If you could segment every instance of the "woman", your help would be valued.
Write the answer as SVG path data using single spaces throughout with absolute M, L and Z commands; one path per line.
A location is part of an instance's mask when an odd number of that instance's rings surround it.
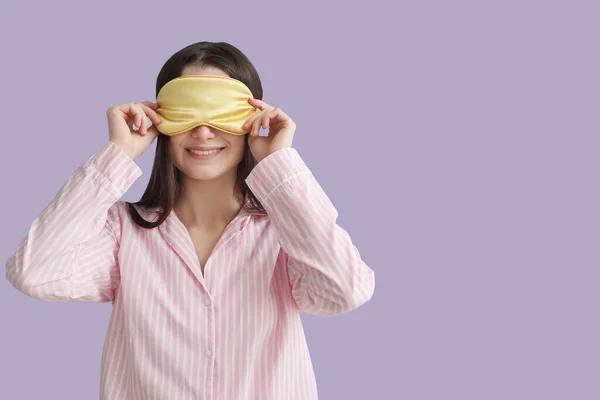
M 28 233 L 7 263 L 7 277 L 13 286 L 27 295 L 47 301 L 113 302 L 113 309 L 103 350 L 100 393 L 102 399 L 317 399 L 316 383 L 299 312 L 329 317 L 355 309 L 371 298 L 374 288 L 374 273 L 362 260 L 348 234 L 336 224 L 338 213 L 291 143 L 297 126 L 286 113 L 263 102 L 261 82 L 255 68 L 244 54 L 228 43 L 197 42 L 177 52 L 165 63 L 156 80 L 157 102 L 127 103 L 107 110 L 109 141 L 71 176 L 52 201 L 33 222 Z M 157 137 L 155 160 L 147 189 L 137 204 L 118 200 L 142 173 L 134 161 L 146 150 Z M 259 136 L 260 127 L 269 129 L 269 136 Z

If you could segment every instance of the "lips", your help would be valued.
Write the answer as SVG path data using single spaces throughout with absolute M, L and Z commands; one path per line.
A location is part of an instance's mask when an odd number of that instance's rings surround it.
M 203 154 L 197 154 L 193 153 L 190 149 L 186 149 L 187 153 L 192 157 L 196 159 L 203 160 L 211 159 L 221 153 L 222 149 L 225 149 L 223 148 L 218 148 L 217 151 L 210 154 L 205 155 Z

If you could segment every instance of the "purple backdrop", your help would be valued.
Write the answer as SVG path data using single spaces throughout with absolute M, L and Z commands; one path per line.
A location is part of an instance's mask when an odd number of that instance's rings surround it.
M 33 221 L 71 174 L 108 140 L 105 111 L 109 106 L 130 101 L 154 100 L 155 78 L 164 61 L 177 50 L 198 40 L 229 41 L 248 55 L 262 76 L 266 101 L 286 111 L 298 123 L 294 144 L 340 213 L 338 223 L 349 232 L 366 263 L 376 271 L 376 291 L 371 301 L 353 312 L 335 318 L 303 317 L 322 399 L 497 400 L 600 399 L 600 361 L 598 301 L 600 223 L 598 177 L 600 65 L 598 3 L 590 1 L 473 1 L 400 3 L 391 1 L 345 2 L 248 2 L 216 6 L 203 2 L 43 2 L 3 4 L 0 14 L 2 156 L 0 160 L 3 218 L 0 247 L 2 262 L 11 256 Z M 111 304 L 47 303 L 20 294 L 4 278 L 0 283 L 0 399 L 97 399 L 102 347 Z M 122 199 L 138 201 L 148 181 L 156 143 L 137 162 L 144 172 Z

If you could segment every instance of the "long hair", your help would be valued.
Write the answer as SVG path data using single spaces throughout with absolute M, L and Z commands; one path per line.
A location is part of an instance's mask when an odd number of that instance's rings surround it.
M 164 85 L 170 81 L 180 76 L 184 68 L 189 65 L 202 67 L 211 66 L 221 69 L 231 77 L 244 83 L 250 90 L 254 98 L 262 100 L 263 92 L 260 78 L 255 68 L 248 58 L 238 49 L 232 45 L 225 42 L 214 42 L 202 41 L 190 45 L 173 54 L 165 63 L 158 74 L 156 82 L 156 97 Z M 139 201 L 134 203 L 126 202 L 130 214 L 135 223 L 144 228 L 154 228 L 163 223 L 173 209 L 179 198 L 181 191 L 181 173 L 170 160 L 170 139 L 168 135 L 159 134 L 157 138 L 156 151 L 151 174 L 147 187 Z M 239 200 L 249 212 L 266 214 L 265 209 L 246 184 L 245 180 L 257 163 L 250 150 L 248 143 L 248 135 L 245 135 L 245 149 L 243 158 L 238 165 L 235 192 Z M 138 212 L 134 205 L 147 209 L 158 207 L 160 216 L 155 222 L 146 221 Z

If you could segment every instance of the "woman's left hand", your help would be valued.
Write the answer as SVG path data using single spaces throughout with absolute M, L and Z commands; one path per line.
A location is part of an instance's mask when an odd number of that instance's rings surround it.
M 259 111 L 247 120 L 242 129 L 250 129 L 248 141 L 251 152 L 258 162 L 274 152 L 283 148 L 288 148 L 292 146 L 293 137 L 296 129 L 296 124 L 288 115 L 279 108 L 275 108 L 258 99 L 250 98 L 248 102 Z M 264 129 L 269 128 L 268 136 L 259 136 L 261 126 Z

